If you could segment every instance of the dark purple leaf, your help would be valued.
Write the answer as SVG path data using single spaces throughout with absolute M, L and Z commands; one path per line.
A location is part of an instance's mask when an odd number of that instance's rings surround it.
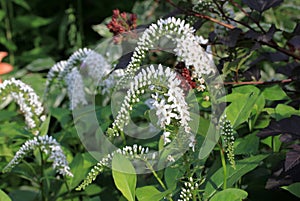
M 260 79 L 261 77 L 261 72 L 259 68 L 257 67 L 259 66 L 254 65 L 256 66 L 251 66 L 248 70 L 243 73 L 243 75 L 246 79 L 246 81 L 250 81 L 254 80 L 256 81 Z
M 277 68 L 276 72 L 287 76 L 290 77 L 293 75 L 294 75 L 294 71 L 296 68 L 300 68 L 300 63 L 296 62 L 292 62 L 294 63 L 288 63 L 287 65 L 279 67 L 280 68 Z
M 259 36 L 260 37 L 262 34 L 253 30 L 250 30 L 245 33 L 245 38 L 247 38 L 257 40 Z
M 298 140 L 296 139 L 298 138 L 293 135 L 287 134 L 282 135 L 280 137 L 280 141 L 284 143 L 287 143 L 292 142 L 296 140 Z
M 281 52 L 268 52 L 263 54 L 266 59 L 272 62 L 287 61 L 289 60 L 289 56 Z
M 274 34 L 277 30 L 274 24 L 273 23 L 267 33 L 259 37 L 258 40 L 261 41 L 268 42 L 272 40 Z
M 119 61 L 114 70 L 119 69 L 125 69 L 129 63 L 133 54 L 133 52 L 130 52 L 122 56 L 119 60 Z
M 277 122 L 276 121 L 272 121 L 268 127 L 261 130 L 257 135 L 258 137 L 265 138 L 271 136 L 275 136 L 281 134 L 289 134 L 298 139 L 300 139 L 300 116 L 296 116 L 294 115 L 289 118 L 283 119 Z
M 225 45 L 229 47 L 235 47 L 237 41 L 239 37 L 242 32 L 242 30 L 237 28 L 236 28 L 234 29 L 233 29 L 228 32 L 228 36 L 227 36 L 220 38 L 220 42 Z
M 300 163 L 300 145 L 293 145 L 292 147 L 293 149 L 286 154 L 285 167 L 285 171 L 287 171 L 291 169 Z
M 292 51 L 299 50 L 300 50 L 300 35 L 297 35 L 293 37 L 287 42 L 287 44 L 291 49 Z
M 298 23 L 295 28 L 293 32 L 293 35 L 300 35 L 300 23 Z
M 299 163 L 295 166 L 292 168 L 286 171 L 283 163 L 281 163 L 279 169 L 273 173 L 273 175 L 268 180 L 266 185 L 266 189 L 270 189 L 277 188 L 282 186 L 286 186 L 296 182 L 300 182 L 300 165 Z
M 250 8 L 255 10 L 259 12 L 262 12 L 270 8 L 280 5 L 283 1 L 284 0 L 243 0 L 243 3 L 249 6 Z
M 275 26 L 275 25 L 272 24 L 272 25 L 268 31 L 268 32 L 264 34 L 253 30 L 250 30 L 245 33 L 245 38 L 253 39 L 254 40 L 259 41 L 268 42 L 272 40 L 274 34 L 277 30 Z

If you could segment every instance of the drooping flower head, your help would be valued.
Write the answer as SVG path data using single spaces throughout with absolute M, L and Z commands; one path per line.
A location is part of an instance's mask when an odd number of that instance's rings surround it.
M 41 124 L 45 119 L 45 115 L 42 115 L 44 109 L 41 102 L 39 97 L 30 86 L 26 84 L 21 81 L 14 78 L 13 78 L 9 80 L 6 80 L 2 83 L 0 83 L 0 99 L 4 99 L 8 97 L 9 95 L 19 106 L 21 111 L 24 115 L 25 116 L 25 120 L 28 130 L 32 132 L 35 136 L 39 134 L 39 128 Z
M 47 76 L 47 81 L 45 93 L 45 98 L 50 92 L 50 88 L 55 85 L 61 88 L 67 88 L 68 96 L 70 100 L 70 109 L 73 110 L 79 106 L 88 104 L 86 96 L 87 91 L 93 94 L 102 93 L 102 94 L 110 92 L 112 87 L 117 80 L 120 75 L 121 74 L 109 73 L 113 70 L 111 66 L 105 59 L 102 55 L 90 49 L 84 48 L 78 50 L 71 55 L 67 61 L 61 61 L 55 64 L 50 70 Z M 86 79 L 90 82 L 85 83 Z M 110 84 L 110 86 L 106 86 L 106 84 Z M 88 88 L 90 90 L 85 90 Z
M 28 154 L 36 149 L 40 148 L 41 151 L 47 155 L 49 155 L 49 160 L 53 161 L 52 166 L 56 171 L 58 173 L 64 176 L 69 176 L 73 177 L 73 175 L 70 170 L 70 168 L 66 159 L 66 157 L 63 152 L 60 145 L 57 142 L 52 136 L 50 136 L 44 135 L 46 136 L 42 136 L 34 137 L 34 139 L 29 140 L 24 143 L 14 157 L 9 163 L 3 170 L 3 172 L 7 172 L 11 171 L 14 167 L 20 163 L 22 159 L 28 155 Z

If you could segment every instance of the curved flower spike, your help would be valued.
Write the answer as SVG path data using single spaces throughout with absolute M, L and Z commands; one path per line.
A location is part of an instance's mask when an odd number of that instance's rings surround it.
M 56 171 L 56 172 L 64 176 L 69 176 L 73 177 L 73 175 L 70 171 L 70 168 L 66 159 L 66 157 L 63 152 L 60 145 L 57 142 L 52 136 L 46 136 L 39 136 L 34 138 L 34 139 L 26 141 L 21 147 L 14 157 L 9 163 L 3 170 L 4 173 L 7 172 L 11 171 L 14 167 L 20 163 L 22 159 L 26 156 L 32 151 L 38 148 L 40 148 L 42 152 L 43 152 L 48 155 L 49 155 L 49 159 L 53 161 L 52 168 L 57 170 Z
M 110 90 L 109 87 L 104 86 L 107 75 L 108 76 L 112 69 L 111 67 L 102 55 L 92 50 L 87 48 L 83 48 L 76 51 L 71 55 L 67 61 L 61 61 L 57 63 L 52 67 L 48 73 L 47 77 L 47 81 L 45 93 L 44 97 L 47 97 L 52 85 L 58 83 L 60 87 L 66 87 L 68 90 L 68 94 L 70 101 L 70 109 L 72 110 L 81 105 L 86 105 L 87 101 L 85 95 L 84 77 L 83 76 L 85 73 L 87 78 L 92 81 L 91 85 L 93 93 L 96 89 L 97 92 L 97 87 L 100 85 L 103 89 L 102 93 Z M 109 83 L 113 81 L 111 78 Z
M 161 19 L 154 23 L 149 26 L 144 32 L 137 42 L 137 46 L 134 51 L 131 60 L 126 69 L 126 73 L 127 77 L 123 78 L 119 83 L 119 87 L 123 85 L 123 82 L 125 82 L 129 79 L 131 79 L 134 74 L 140 67 L 142 62 L 146 56 L 148 51 L 153 48 L 156 43 L 160 38 L 164 37 L 168 38 L 176 44 L 175 48 L 173 50 L 178 57 L 180 61 L 184 61 L 188 67 L 192 67 L 191 70 L 193 70 L 193 77 L 199 79 L 204 75 L 207 75 L 214 72 L 214 63 L 209 54 L 203 49 L 199 43 L 204 41 L 204 39 L 200 37 L 194 35 L 195 31 L 190 25 L 183 20 L 174 18 L 175 17 L 170 17 L 166 19 Z
M 14 78 L 7 80 L 0 84 L 0 100 L 6 98 L 7 96 L 11 96 L 14 101 L 19 105 L 20 109 L 24 114 L 27 127 L 34 135 L 38 135 L 39 133 L 39 128 L 41 124 L 45 119 L 45 116 L 41 114 L 43 113 L 44 109 L 41 102 L 39 97 L 34 91 L 31 87 L 21 81 Z
M 85 187 L 92 183 L 96 178 L 97 176 L 98 175 L 103 172 L 105 167 L 107 167 L 111 164 L 114 154 L 117 153 L 131 158 L 134 159 L 134 158 L 142 160 L 147 160 L 147 157 L 144 155 L 146 154 L 150 151 L 149 150 L 148 148 L 145 148 L 140 145 L 139 146 L 135 144 L 132 146 L 126 146 L 121 149 L 117 149 L 117 150 L 110 154 L 109 154 L 98 162 L 92 169 L 88 174 L 86 178 L 76 189 L 77 190 L 85 189 Z

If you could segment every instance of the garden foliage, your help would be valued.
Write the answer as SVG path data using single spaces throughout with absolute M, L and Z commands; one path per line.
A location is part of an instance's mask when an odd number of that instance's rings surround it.
M 64 3 L 56 14 L 39 11 L 44 7 L 35 1 L 15 0 L 9 1 L 1 0 L 0 21 L 0 46 L 10 54 L 6 62 L 14 65 L 14 71 L 1 77 L 3 81 L 0 85 L 0 166 L 1 170 L 0 200 L 32 201 L 39 200 L 128 200 L 132 201 L 187 200 L 235 201 L 244 200 L 296 200 L 300 198 L 300 116 L 299 87 L 300 33 L 299 2 L 278 0 L 168 0 L 154 1 L 150 0 L 134 1 L 127 5 L 120 4 L 120 8 L 125 8 L 128 12 L 112 8 L 93 28 L 85 27 L 88 17 L 84 9 L 90 6 L 88 2 L 79 1 Z M 95 3 L 95 9 L 102 7 L 102 3 Z M 100 41 L 95 42 L 95 33 Z M 47 2 L 50 7 L 55 4 Z

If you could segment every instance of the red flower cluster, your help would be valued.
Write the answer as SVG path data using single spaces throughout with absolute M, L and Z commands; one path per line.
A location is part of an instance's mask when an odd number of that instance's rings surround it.
M 107 25 L 107 28 L 114 34 L 116 42 L 120 42 L 121 39 L 122 41 L 122 37 L 119 37 L 120 34 L 127 32 L 136 28 L 137 24 L 137 15 L 135 14 L 130 14 L 128 18 L 127 12 L 126 14 L 125 12 L 119 13 L 121 12 L 117 9 L 115 10 L 113 10 L 113 14 L 112 19 Z
M 191 89 L 195 89 L 196 87 L 196 82 L 192 80 L 191 74 L 188 68 L 186 67 L 184 62 L 179 62 L 175 67 L 175 68 L 178 73 L 180 73 L 181 76 L 176 76 L 180 79 L 184 81 L 181 83 L 182 87 L 186 92 L 187 89 L 187 91 Z M 187 83 L 189 84 L 186 84 Z

